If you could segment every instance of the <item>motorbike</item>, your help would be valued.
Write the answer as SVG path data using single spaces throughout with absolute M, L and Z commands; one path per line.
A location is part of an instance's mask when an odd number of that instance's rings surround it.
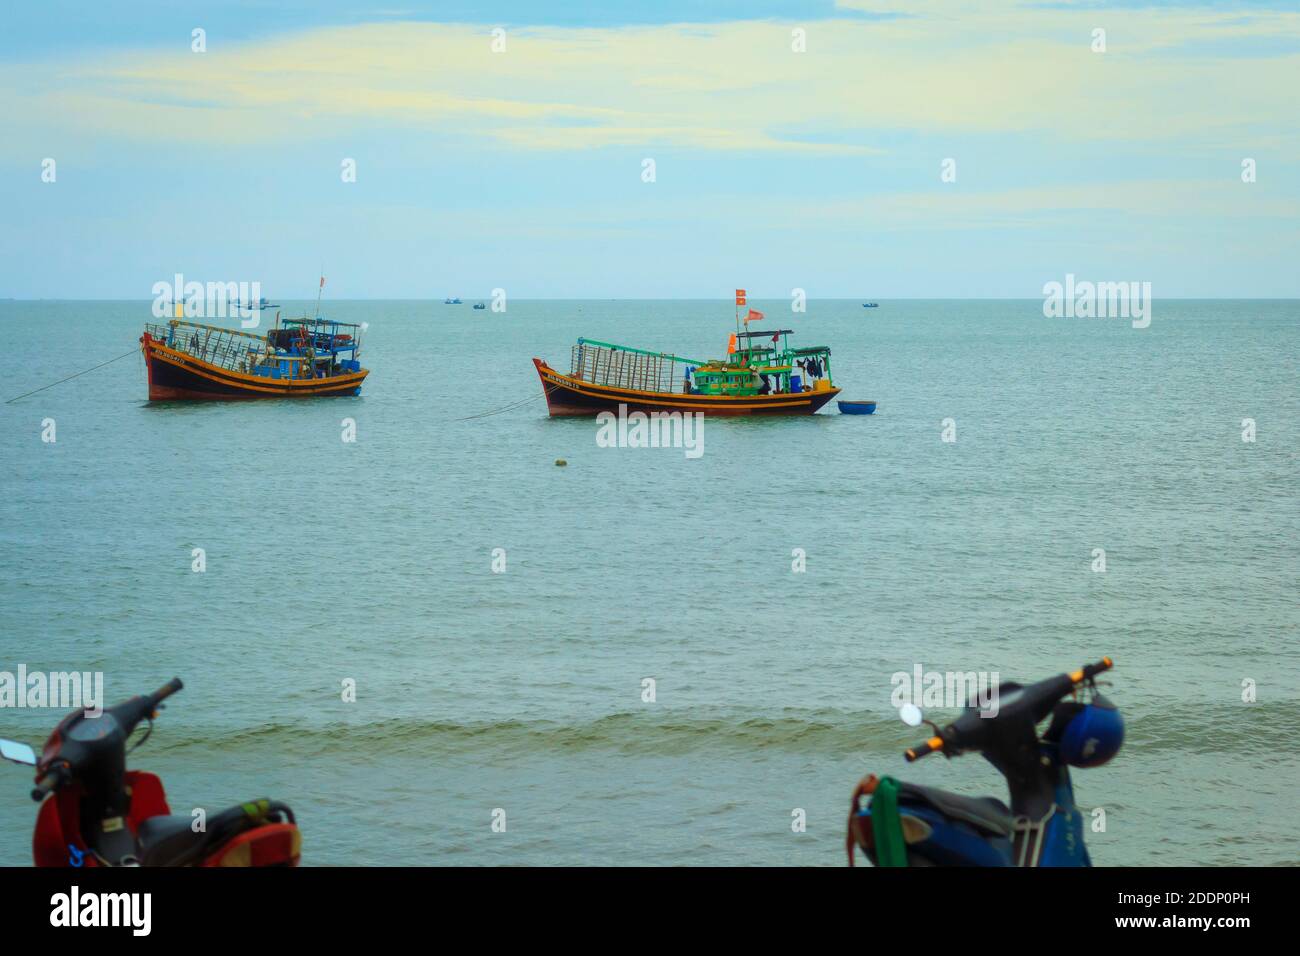
M 300 860 L 301 836 L 292 810 L 285 804 L 267 799 L 254 800 L 212 815 L 172 816 L 160 778 L 151 772 L 126 770 L 127 742 L 142 721 L 149 725 L 131 752 L 148 739 L 163 701 L 184 687 L 177 677 L 152 694 L 135 696 L 94 716 L 78 709 L 63 718 L 46 742 L 39 758 L 28 744 L 0 739 L 0 758 L 37 768 L 31 798 L 40 803 L 33 841 L 34 862 L 40 867 L 150 866 L 296 866 Z
M 903 753 L 909 763 L 936 752 L 948 758 L 978 751 L 1007 779 L 1011 807 L 995 797 L 972 797 L 872 774 L 862 780 L 853 793 L 845 847 L 852 867 L 857 847 L 877 866 L 1092 866 L 1084 838 L 1084 814 L 1076 807 L 1069 767 L 1097 767 L 1111 759 L 1123 743 L 1123 721 L 1117 709 L 1097 689 L 1096 676 L 1114 667 L 1110 657 L 1100 662 L 1026 686 L 1004 681 L 999 688 L 999 705 L 995 714 L 983 713 L 973 704 L 943 729 L 925 719 L 914 703 L 900 707 L 900 717 L 911 726 L 929 725 L 934 735 Z M 1050 714 L 1052 720 L 1041 736 L 1037 728 Z

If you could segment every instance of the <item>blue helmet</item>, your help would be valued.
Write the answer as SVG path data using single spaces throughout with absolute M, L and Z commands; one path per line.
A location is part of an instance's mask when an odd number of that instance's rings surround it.
M 1059 748 L 1061 757 L 1068 765 L 1084 768 L 1100 766 L 1112 759 L 1121 748 L 1124 737 L 1124 721 L 1115 705 L 1102 695 L 1094 694 L 1091 702 L 1080 706 L 1061 734 Z

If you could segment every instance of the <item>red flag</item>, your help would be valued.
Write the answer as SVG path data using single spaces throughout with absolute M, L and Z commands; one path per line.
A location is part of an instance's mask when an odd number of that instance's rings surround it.
M 743 289 L 736 289 L 736 305 L 741 306 L 746 305 L 746 291 Z
M 749 308 L 747 315 L 744 320 L 747 323 L 751 321 L 764 319 L 764 313 Z

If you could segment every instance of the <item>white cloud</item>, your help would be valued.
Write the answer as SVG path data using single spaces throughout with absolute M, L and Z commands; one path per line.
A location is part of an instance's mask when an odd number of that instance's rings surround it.
M 1067 140 L 1246 139 L 1255 135 L 1294 145 L 1298 56 L 1211 56 L 1212 44 L 1300 36 L 1300 15 L 1286 12 L 1054 9 L 1009 0 L 993 3 L 898 3 L 846 0 L 843 7 L 910 14 L 889 20 L 843 19 L 806 23 L 808 53 L 790 51 L 790 25 L 767 21 L 602 29 L 533 28 L 509 32 L 506 53 L 491 53 L 489 27 L 402 22 L 323 29 L 206 53 L 135 51 L 92 60 L 13 65 L 0 69 L 0 103 L 16 136 L 89 133 L 142 140 L 179 137 L 214 144 L 321 139 L 366 123 L 547 150 L 636 145 L 707 150 L 871 151 L 887 132 L 1026 132 Z M 1108 53 L 1088 49 L 1093 23 L 1108 29 Z M 1192 42 L 1197 54 L 1178 52 Z

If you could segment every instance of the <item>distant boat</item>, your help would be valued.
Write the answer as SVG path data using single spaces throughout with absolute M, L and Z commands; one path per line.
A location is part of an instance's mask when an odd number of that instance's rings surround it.
M 854 401 L 838 400 L 837 404 L 841 414 L 860 415 L 869 415 L 874 413 L 878 403 L 871 401 Z
M 448 298 L 444 300 L 444 304 L 462 304 L 462 299 L 458 298 Z
M 255 303 L 243 304 L 239 301 L 232 302 L 232 307 L 239 308 L 257 310 L 265 310 L 273 308 L 280 308 L 279 304 L 270 303 L 264 296 Z
M 480 302 L 473 305 L 473 310 L 485 310 L 486 306 L 484 303 Z
M 863 303 L 863 308 L 879 308 L 878 303 L 874 302 Z

